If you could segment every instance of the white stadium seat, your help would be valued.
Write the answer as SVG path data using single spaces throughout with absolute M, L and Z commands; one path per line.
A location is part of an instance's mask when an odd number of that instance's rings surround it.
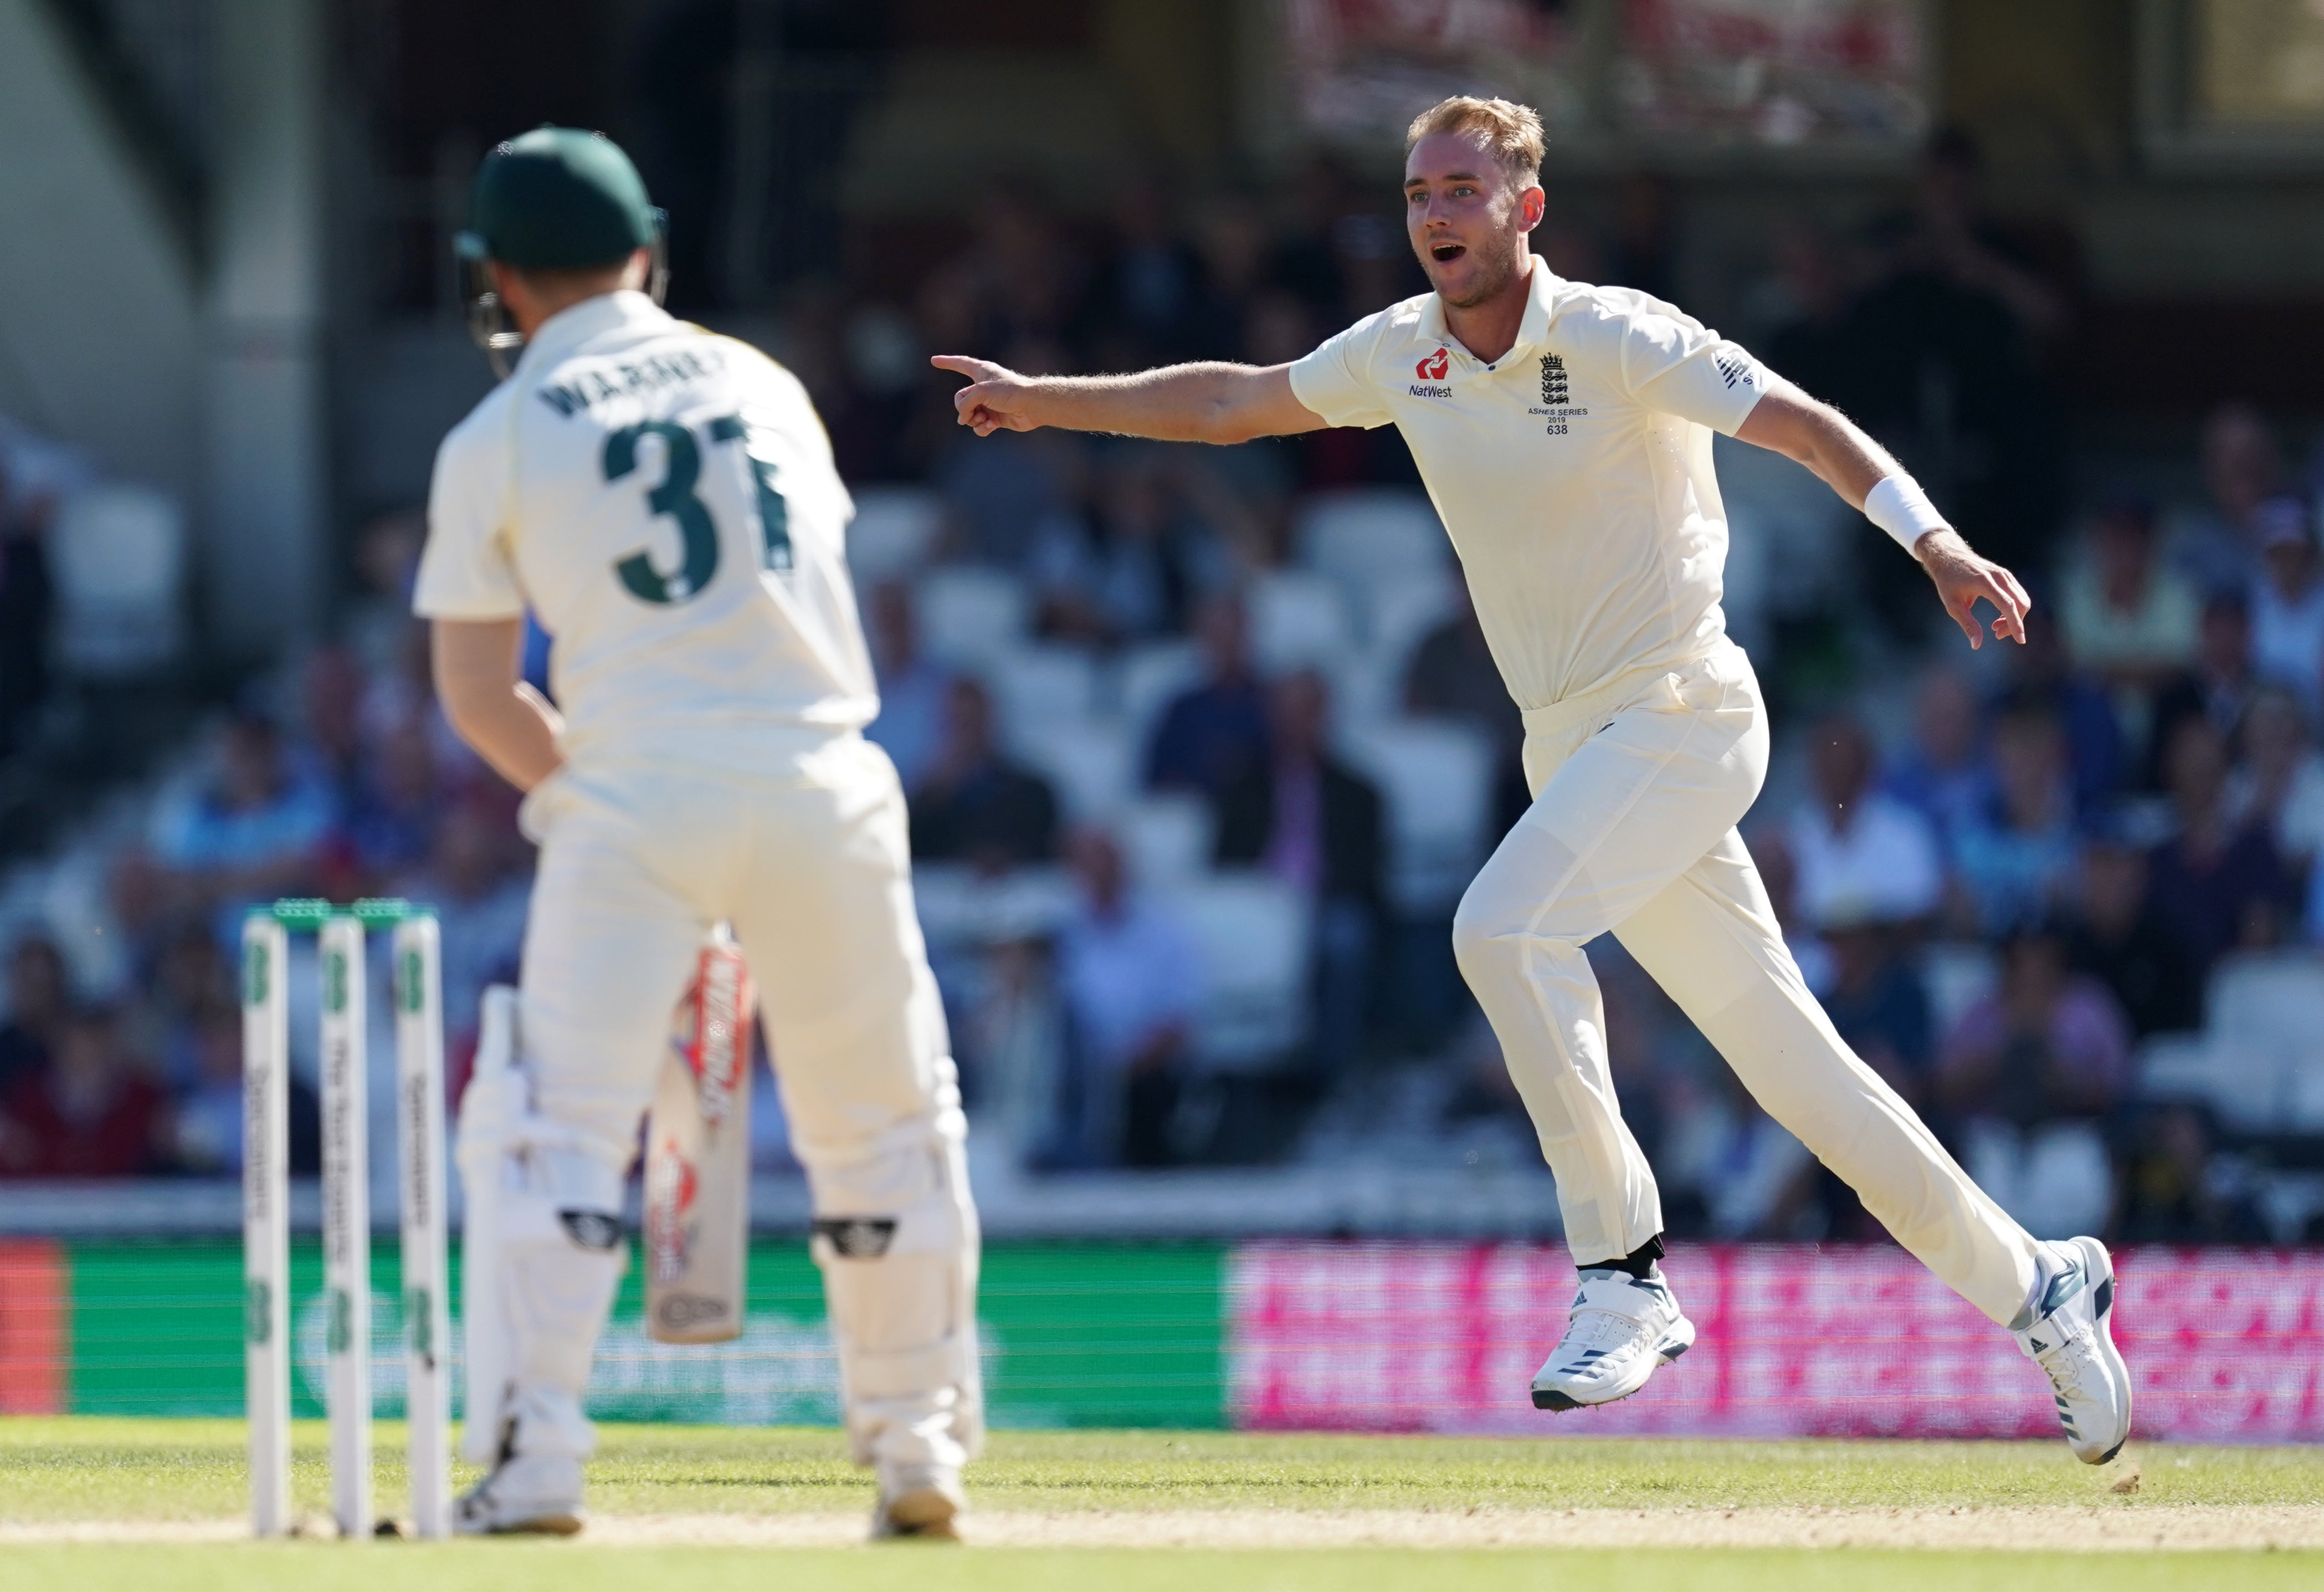
M 1011 727 L 1007 743 L 1014 754 L 1049 781 L 1057 798 L 1063 819 L 1070 825 L 1107 822 L 1132 801 L 1138 781 L 1139 747 L 1122 727 L 1111 721 L 1082 719 L 1025 722 Z
M 1263 672 L 1273 676 L 1301 668 L 1326 668 L 1355 649 L 1344 591 L 1333 578 L 1311 570 L 1281 569 L 1268 572 L 1252 584 L 1246 597 L 1253 657 Z
M 1200 949 L 1204 994 L 1194 1044 L 1200 1064 L 1213 1071 L 1250 1071 L 1269 1068 L 1305 1041 L 1309 1023 L 1308 982 L 1313 927 L 1310 905 L 1302 893 L 1271 877 L 1241 871 L 1220 874 L 1167 893 Z
M 1351 589 L 1389 585 L 1443 566 L 1447 553 L 1448 541 L 1431 504 L 1419 491 L 1397 488 L 1356 488 L 1314 495 L 1303 507 L 1295 524 L 1295 542 L 1303 563 L 1343 583 Z
M 1198 682 L 1203 678 L 1203 662 L 1198 648 L 1191 642 L 1169 641 L 1142 643 L 1127 650 L 1118 668 L 1116 679 L 1117 707 L 1121 721 L 1142 748 L 1157 718 L 1172 699 Z
M 1200 798 L 1182 793 L 1144 796 L 1127 806 L 1113 820 L 1134 880 L 1149 888 L 1168 889 L 1199 879 L 1209 868 L 1214 842 L 1214 820 L 1208 804 Z
M 84 678 L 110 678 L 146 673 L 166 666 L 177 657 L 184 637 L 181 594 L 187 551 L 183 515 L 173 499 L 155 491 L 124 484 L 81 488 L 65 500 L 49 537 L 58 603 L 55 629 L 60 662 Z
M 2290 1132 L 2324 1129 L 2324 961 L 2310 951 L 2281 951 L 2229 957 L 2211 977 L 2208 1000 L 2207 1052 L 2212 1105 L 2225 1124 L 2244 1130 Z
M 1003 726 L 1038 726 L 1078 723 L 1093 717 L 1098 706 L 1098 670 L 1092 657 L 1080 648 L 1052 644 L 1017 647 L 992 656 L 985 664 L 984 678 L 995 699 Z
M 845 535 L 850 572 L 860 589 L 883 579 L 909 575 L 930 559 L 941 533 L 943 511 L 940 496 L 929 488 L 906 486 L 864 486 L 854 493 L 855 514 Z
M 1391 840 L 1388 892 L 1392 904 L 1408 916 L 1448 915 L 1484 857 L 1491 790 L 1492 749 L 1486 734 L 1468 724 L 1441 719 L 1401 718 L 1348 727 L 1340 737 L 1340 750 L 1380 787 Z
M 1448 562 L 1440 561 L 1434 569 L 1416 571 L 1394 583 L 1371 587 L 1366 632 L 1369 651 L 1399 676 L 1421 641 L 1452 616 L 1458 603 L 1452 583 L 1460 577 Z
M 943 665 L 978 671 L 1019 643 L 1024 632 L 1028 603 L 1020 583 L 1010 575 L 991 569 L 960 566 L 932 569 L 919 579 L 917 589 L 917 607 L 922 644 L 928 656 Z

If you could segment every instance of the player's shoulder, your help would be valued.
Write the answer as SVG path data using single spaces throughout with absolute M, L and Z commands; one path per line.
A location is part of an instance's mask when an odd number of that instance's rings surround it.
M 1332 339 L 1342 344 L 1359 365 L 1380 350 L 1398 350 L 1419 335 L 1419 328 L 1431 295 L 1424 293 L 1389 305 L 1353 322 Z
M 484 395 L 465 417 L 449 429 L 438 449 L 438 470 L 488 459 L 504 446 L 520 382 L 513 378 L 502 381 Z
M 1699 331 L 1706 329 L 1696 318 L 1667 301 L 1635 288 L 1560 280 L 1554 291 L 1551 307 L 1552 328 L 1576 337 L 1618 335 L 1627 330 L 1655 322 Z

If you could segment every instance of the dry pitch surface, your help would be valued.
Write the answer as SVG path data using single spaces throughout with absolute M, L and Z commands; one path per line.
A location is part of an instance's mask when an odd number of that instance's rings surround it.
M 2104 1471 L 2076 1465 L 2060 1444 L 1766 1443 L 1263 1437 L 1211 1433 L 1001 1433 L 972 1476 L 971 1550 L 860 1545 L 872 1493 L 830 1431 L 609 1427 L 592 1476 L 595 1523 L 580 1542 L 250 1544 L 244 1538 L 241 1427 L 233 1422 L 0 1419 L 0 1587 L 337 1589 L 410 1586 L 435 1592 L 550 1587 L 567 1592 L 682 1583 L 691 1592 L 751 1587 L 912 1588 L 1185 1587 L 1345 1592 L 1434 1586 L 1573 1587 L 1587 1575 L 1677 1587 L 2001 1587 L 2054 1571 L 2115 1588 L 2324 1587 L 2324 1452 L 2135 1446 Z M 319 1513 L 327 1494 L 320 1425 L 298 1431 L 297 1502 Z M 380 1429 L 382 1513 L 401 1507 L 400 1429 Z

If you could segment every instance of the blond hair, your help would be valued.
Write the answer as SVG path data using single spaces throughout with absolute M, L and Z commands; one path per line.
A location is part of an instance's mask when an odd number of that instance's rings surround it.
M 1443 100 L 1416 116 L 1407 128 L 1406 143 L 1407 153 L 1425 136 L 1443 132 L 1474 139 L 1509 178 L 1524 186 L 1537 185 L 1545 143 L 1541 121 L 1534 108 L 1499 98 L 1455 96 Z

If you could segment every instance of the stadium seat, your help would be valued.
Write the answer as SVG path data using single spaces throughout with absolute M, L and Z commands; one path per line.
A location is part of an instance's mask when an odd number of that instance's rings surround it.
M 1388 875 L 1390 902 L 1406 916 L 1429 917 L 1449 915 L 1484 856 L 1493 752 L 1486 734 L 1468 724 L 1443 719 L 1400 718 L 1347 727 L 1340 736 L 1341 752 L 1378 783 L 1385 799 L 1391 854 Z
M 1054 643 L 1012 648 L 988 660 L 984 676 L 993 694 L 1004 726 L 1078 723 L 1093 717 L 1098 706 L 1098 670 L 1092 657 L 1081 649 Z
M 1385 583 L 1371 587 L 1366 630 L 1368 651 L 1399 677 L 1420 642 L 1452 616 L 1457 604 L 1452 584 L 1459 577 L 1455 569 L 1442 560 L 1434 568 L 1414 571 L 1392 584 Z
M 50 537 L 58 607 L 55 627 L 60 661 L 69 671 L 88 679 L 119 678 L 153 672 L 174 661 L 184 640 L 181 588 L 187 552 L 183 515 L 175 502 L 159 492 L 128 485 L 104 485 L 76 491 L 62 505 Z
M 1388 585 L 1441 568 L 1447 555 L 1448 541 L 1432 505 L 1420 491 L 1398 488 L 1356 488 L 1318 494 L 1307 500 L 1295 521 L 1294 538 L 1301 563 L 1337 580 L 1351 591 Z
M 2201 1033 L 2156 1034 L 2140 1046 L 2135 1060 L 2137 1096 L 2148 1102 L 2184 1102 L 2209 1106 L 2216 1097 L 2209 1044 Z
M 954 669 L 980 670 L 1021 641 L 1028 606 L 1023 588 L 1014 577 L 991 569 L 955 565 L 929 571 L 918 582 L 917 603 L 922 645 L 931 659 Z
M 1209 867 L 1214 841 L 1214 820 L 1209 806 L 1198 797 L 1179 793 L 1146 796 L 1130 803 L 1114 819 L 1120 838 L 1130 863 L 1131 876 L 1145 886 L 1168 890 L 1200 878 Z
M 1301 668 L 1326 668 L 1355 649 L 1345 595 L 1334 579 L 1312 570 L 1281 569 L 1268 572 L 1253 582 L 1247 595 L 1252 653 L 1262 671 L 1274 676 Z
M 1018 756 L 1049 781 L 1057 798 L 1063 820 L 1070 825 L 1109 821 L 1133 800 L 1137 785 L 1139 746 L 1123 727 L 1110 720 L 1018 720 L 1008 728 L 1008 745 Z
M 1115 681 L 1116 706 L 1122 723 L 1142 748 L 1160 714 L 1175 697 L 1196 684 L 1203 676 L 1203 662 L 1197 647 L 1188 641 L 1143 643 L 1126 651 L 1117 669 Z
M 1024 867 L 997 878 L 982 875 L 965 864 L 918 863 L 911 872 L 917 913 L 930 946 L 938 949 L 962 949 L 1043 937 L 1054 932 L 1072 912 L 1077 895 L 1072 880 L 1060 866 Z
M 1968 1010 L 1999 986 L 1999 962 L 1990 946 L 1941 940 L 1925 947 L 1919 955 L 1920 973 L 1929 998 L 1932 1032 L 1940 1036 L 1950 1033 Z
M 1200 1065 L 1216 1072 L 1247 1072 L 1268 1069 L 1295 1051 L 1307 1037 L 1310 1017 L 1307 992 L 1313 926 L 1310 904 L 1300 892 L 1277 880 L 1252 872 L 1220 873 L 1167 893 L 1200 949 L 1204 995 L 1194 1042 Z
M 927 561 L 935 549 L 942 529 L 942 504 L 939 495 L 927 488 L 905 486 L 878 486 L 861 488 L 855 494 L 855 514 L 846 534 L 847 556 L 853 577 L 860 590 L 883 579 L 908 576 Z
M 2324 1128 L 2324 961 L 2308 951 L 2276 951 L 2229 957 L 2212 975 L 2208 1000 L 2207 1045 L 2212 1102 L 2223 1124 L 2244 1131 L 2292 1132 Z

